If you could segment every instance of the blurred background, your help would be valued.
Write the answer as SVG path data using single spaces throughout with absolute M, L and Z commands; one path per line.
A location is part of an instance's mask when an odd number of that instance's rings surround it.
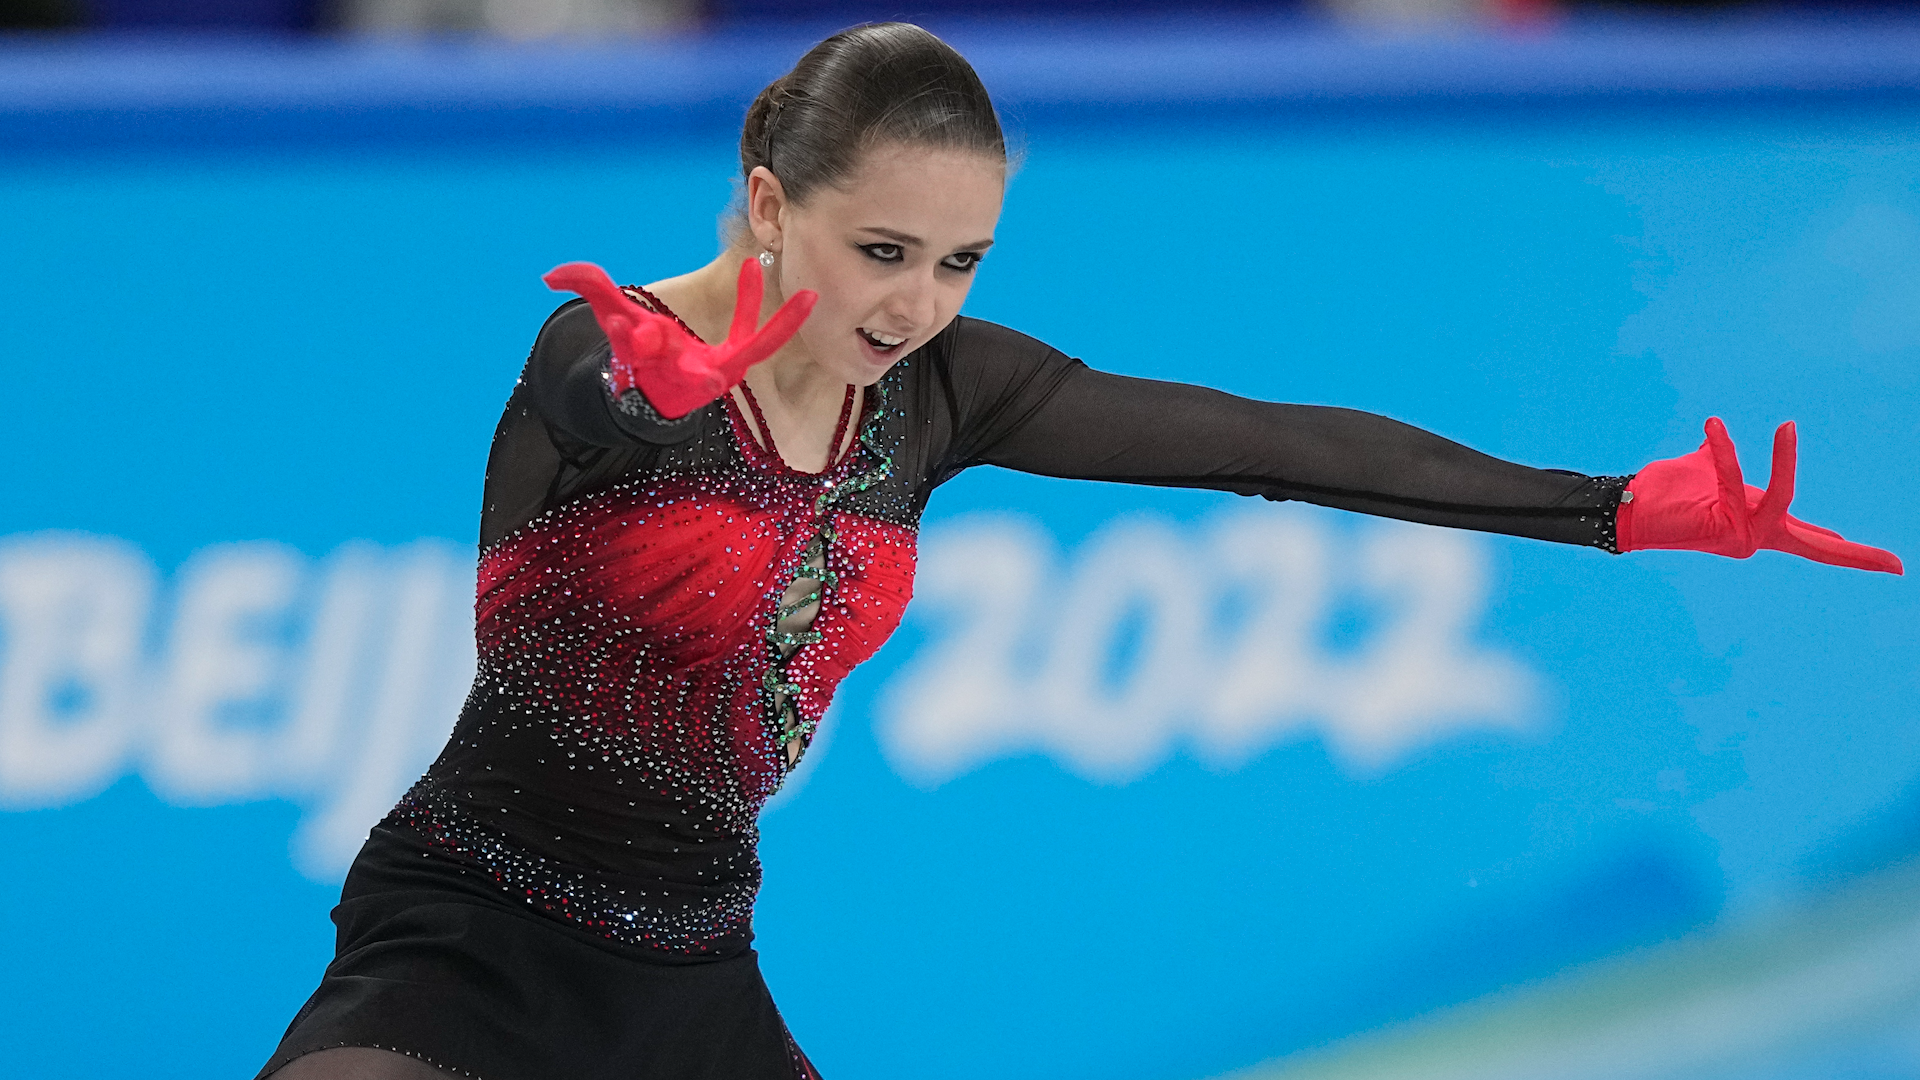
M 1892 4 L 1354 0 L 1290 3 L 773 3 L 768 0 L 0 0 L 0 870 L 0 1072 L 15 1078 L 250 1076 L 316 982 L 333 946 L 327 914 L 357 843 L 444 740 L 470 678 L 474 536 L 487 441 L 536 328 L 556 302 L 537 275 L 575 258 L 643 283 L 711 258 L 746 102 L 824 34 L 868 18 L 922 20 L 975 61 L 1025 156 L 969 307 L 1113 371 L 1202 382 L 1249 396 L 1370 408 L 1525 463 L 1613 474 L 1694 448 L 1707 415 L 1724 416 L 1757 483 L 1775 424 L 1800 422 L 1799 516 L 1920 559 L 1920 15 Z M 1803 1078 L 1920 1076 L 1920 597 L 1911 583 L 1761 554 L 1745 563 L 1671 552 L 1619 557 L 1205 494 L 1077 484 L 975 470 L 940 490 L 925 521 L 917 602 L 896 639 L 848 682 L 804 770 L 766 815 L 759 948 L 777 999 L 808 1052 L 831 1078 Z
M 0 4 L 0 26 L 16 29 L 221 31 L 278 34 L 429 32 L 496 35 L 520 40 L 556 35 L 606 37 L 733 28 L 756 30 L 783 23 L 812 22 L 834 26 L 902 17 L 923 22 L 975 17 L 1117 21 L 1141 17 L 1333 17 L 1389 26 L 1431 27 L 1446 24 L 1524 23 L 1589 13 L 1760 15 L 1791 13 L 1856 14 L 1909 7 L 1894 0 L 1202 0 L 1177 4 L 1154 0 L 926 0 L 903 7 L 849 0 L 804 4 L 757 0 L 7 0 Z

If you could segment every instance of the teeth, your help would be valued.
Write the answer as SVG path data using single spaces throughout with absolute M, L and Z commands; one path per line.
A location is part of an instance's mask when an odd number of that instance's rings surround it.
M 861 328 L 861 332 L 870 340 L 877 345 L 884 347 L 892 347 L 903 343 L 907 338 L 893 336 Z

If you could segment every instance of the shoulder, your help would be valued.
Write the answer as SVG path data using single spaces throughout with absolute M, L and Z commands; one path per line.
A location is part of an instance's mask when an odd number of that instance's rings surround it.
M 1023 354 L 1038 354 L 1058 351 L 1038 339 L 1002 324 L 960 315 L 939 337 L 950 339 L 952 348 L 957 352 L 973 353 L 986 352 L 1009 352 Z
M 998 408 L 998 404 L 1036 394 L 1043 397 L 1082 364 L 1041 340 L 1001 324 L 982 319 L 958 317 L 921 351 L 922 373 L 959 413 Z
M 549 314 L 542 324 L 535 342 L 536 351 L 561 339 L 590 338 L 596 335 L 604 340 L 605 335 L 600 329 L 587 302 L 579 297 L 573 297 L 562 303 Z
M 956 375 L 970 374 L 979 376 L 995 370 L 1019 370 L 1072 361 L 1057 349 L 1034 337 L 1004 325 L 983 319 L 959 316 L 924 348 L 926 355 L 935 365 L 948 369 Z
M 606 335 L 593 316 L 591 308 L 583 299 L 573 297 L 547 315 L 532 343 L 523 375 L 537 390 L 546 384 L 567 378 L 572 369 L 584 362 L 602 360 L 610 348 Z

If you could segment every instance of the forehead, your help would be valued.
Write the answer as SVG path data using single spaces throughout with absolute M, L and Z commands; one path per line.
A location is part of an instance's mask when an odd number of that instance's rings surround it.
M 839 184 L 819 190 L 815 200 L 819 210 L 837 219 L 835 223 L 852 227 L 875 226 L 907 232 L 934 242 L 941 239 L 966 242 L 990 238 L 1001 209 L 1006 177 L 1005 163 L 989 155 L 964 150 L 895 146 L 885 146 L 866 152 L 854 172 Z

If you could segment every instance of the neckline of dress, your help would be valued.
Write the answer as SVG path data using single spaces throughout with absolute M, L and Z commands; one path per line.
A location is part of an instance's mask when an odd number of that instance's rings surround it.
M 636 285 L 624 286 L 625 291 L 637 295 L 648 308 L 673 320 L 685 333 L 696 341 L 705 344 L 704 340 L 675 312 L 661 299 L 644 287 Z
M 752 390 L 743 380 L 738 385 L 752 412 L 752 418 L 759 437 L 739 438 L 739 426 L 746 420 L 730 390 L 722 395 L 735 422 L 736 441 L 751 445 L 751 452 L 766 464 L 797 475 L 813 477 L 826 476 L 855 457 L 858 441 L 846 446 L 857 387 L 848 384 L 834 433 L 829 445 L 833 456 L 822 470 L 815 472 L 794 468 L 779 451 L 770 427 Z M 704 344 L 704 340 L 658 296 L 642 286 L 630 285 L 624 288 L 637 295 L 648 308 L 671 319 L 689 336 Z
M 755 448 L 763 453 L 775 464 L 791 472 L 805 476 L 825 476 L 854 456 L 855 445 L 847 445 L 847 435 L 852 414 L 856 388 L 848 384 L 834 433 L 829 445 L 835 455 L 821 471 L 813 472 L 796 468 L 787 462 L 779 451 L 770 427 L 751 388 L 743 380 L 738 386 L 752 413 L 754 425 L 764 444 L 758 439 L 752 439 Z M 737 405 L 730 392 L 726 397 L 738 412 Z

